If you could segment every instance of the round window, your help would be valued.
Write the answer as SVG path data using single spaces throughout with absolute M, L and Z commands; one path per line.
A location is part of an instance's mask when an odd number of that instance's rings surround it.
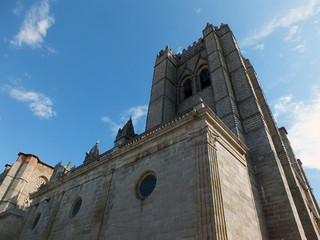
M 80 209 L 82 202 L 82 198 L 78 198 L 73 204 L 70 211 L 70 216 L 71 218 L 75 217 L 78 213 Z
M 157 179 L 155 174 L 151 172 L 147 172 L 149 173 L 144 174 L 139 180 L 136 186 L 136 192 L 138 197 L 143 200 L 144 199 L 148 197 L 153 191 L 156 185 Z
M 41 213 L 38 213 L 35 218 L 32 225 L 32 229 L 34 229 L 37 225 L 40 219 L 41 215 Z

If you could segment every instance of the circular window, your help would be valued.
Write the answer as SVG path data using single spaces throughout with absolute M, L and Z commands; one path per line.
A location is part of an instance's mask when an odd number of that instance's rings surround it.
M 78 213 L 80 209 L 82 202 L 82 198 L 78 198 L 73 204 L 70 211 L 70 216 L 71 218 L 75 217 Z
M 32 225 L 32 229 L 34 229 L 37 225 L 40 219 L 41 215 L 41 213 L 38 213 L 35 218 Z
M 148 197 L 153 191 L 156 185 L 157 179 L 155 174 L 151 172 L 147 172 L 149 173 L 144 174 L 139 180 L 136 186 L 136 191 L 137 195 L 140 199 L 144 199 Z

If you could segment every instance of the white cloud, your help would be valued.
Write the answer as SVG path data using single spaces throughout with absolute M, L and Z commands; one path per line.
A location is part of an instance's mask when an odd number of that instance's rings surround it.
M 256 45 L 256 49 L 263 50 L 264 50 L 264 43 L 260 44 L 258 44 Z
M 199 14 L 201 12 L 201 8 L 198 8 L 194 9 L 197 14 Z
M 28 105 L 31 111 L 38 117 L 42 119 L 49 119 L 56 115 L 56 112 L 54 111 L 52 106 L 53 104 L 50 98 L 41 93 L 32 91 L 27 91 L 21 88 L 15 88 L 11 86 L 7 86 L 7 90 L 9 95 L 14 99 L 21 102 L 25 102 L 29 104 Z
M 279 115 L 285 113 L 287 110 L 287 104 L 291 102 L 292 98 L 292 95 L 288 95 L 290 96 L 282 96 L 279 100 L 274 106 L 275 111 L 274 116 L 277 119 Z
M 123 116 L 125 117 L 122 119 L 126 120 L 124 119 L 128 120 L 127 117 L 129 114 L 132 118 L 132 120 L 134 125 L 138 122 L 140 118 L 145 116 L 147 115 L 147 111 L 148 109 L 147 105 L 143 105 L 143 106 L 132 107 L 127 110 L 126 113 L 127 116 Z
M 299 44 L 292 49 L 292 51 L 296 51 L 300 53 L 303 53 L 307 51 L 308 49 L 305 43 L 301 43 L 303 44 Z
M 301 39 L 302 38 L 296 35 L 300 32 L 301 32 L 301 30 L 299 26 L 295 25 L 291 27 L 289 31 L 287 36 L 283 39 L 286 41 L 289 41 L 294 42 Z
M 122 125 L 116 123 L 109 118 L 110 117 L 105 116 L 101 118 L 102 121 L 108 124 L 109 124 L 110 128 L 112 132 L 112 136 L 116 136 L 117 133 L 120 127 L 121 129 Z
M 23 4 L 19 1 L 17 1 L 16 6 L 13 10 L 13 14 L 17 16 L 19 16 L 22 12 L 24 8 Z
M 320 117 L 320 92 L 318 87 L 314 86 L 313 88 L 312 99 L 310 103 L 306 103 L 302 101 L 294 102 L 292 96 L 282 97 L 279 102 L 275 107 L 277 117 L 281 117 L 289 124 L 288 131 L 288 137 L 295 152 L 297 158 L 300 158 L 303 163 L 305 167 L 314 168 L 320 169 L 320 162 L 318 157 L 320 156 L 320 137 L 319 139 L 320 127 L 319 123 Z
M 117 133 L 120 127 L 121 129 L 124 125 L 129 119 L 131 116 L 133 124 L 135 128 L 136 131 L 137 129 L 137 125 L 140 125 L 140 120 L 144 119 L 145 116 L 146 118 L 148 107 L 147 105 L 141 105 L 143 106 L 138 106 L 129 108 L 127 109 L 122 113 L 119 121 L 114 121 L 112 120 L 107 116 L 102 117 L 101 120 L 109 125 L 112 132 L 112 136 L 116 136 Z
M 20 29 L 19 33 L 10 41 L 11 45 L 21 47 L 24 45 L 26 45 L 32 48 L 39 48 L 42 44 L 49 28 L 54 24 L 55 20 L 53 16 L 49 13 L 50 8 L 49 5 L 48 0 L 43 0 L 36 4 L 27 12 Z
M 320 12 L 320 0 L 311 0 L 306 3 L 307 4 L 302 4 L 301 6 L 289 10 L 288 13 L 283 16 L 277 17 L 275 17 L 268 23 L 263 27 L 255 33 L 248 37 L 244 39 L 241 45 L 244 46 L 252 45 L 261 39 L 268 36 L 273 33 L 276 29 L 281 28 L 289 27 L 290 26 L 301 21 L 306 20 L 311 17 L 314 16 Z

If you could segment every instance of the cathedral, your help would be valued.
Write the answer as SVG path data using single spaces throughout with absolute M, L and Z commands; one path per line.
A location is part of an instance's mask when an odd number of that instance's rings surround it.
M 43 185 L 31 194 L 30 205 L 17 230 L 15 239 L 25 240 L 42 239 L 58 240 L 62 239 L 133 240 L 169 239 L 262 240 L 320 240 L 320 210 L 307 179 L 300 160 L 296 158 L 288 140 L 286 128 L 278 128 L 267 102 L 254 69 L 249 60 L 242 56 L 234 36 L 228 25 L 222 24 L 219 28 L 207 23 L 202 37 L 177 55 L 168 47 L 160 51 L 156 57 L 145 132 L 139 135 L 135 133 L 131 118 L 118 133 L 113 148 L 103 153 L 99 153 L 99 141 L 87 154 L 82 165 L 72 168 L 58 164 L 53 168 L 38 161 L 43 172 L 37 175 L 46 177 Z

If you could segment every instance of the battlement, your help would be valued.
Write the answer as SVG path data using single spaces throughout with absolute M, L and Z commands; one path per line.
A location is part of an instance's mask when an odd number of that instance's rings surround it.
M 204 43 L 202 38 L 199 38 L 197 42 L 195 40 L 192 45 L 192 46 L 189 45 L 187 49 L 183 49 L 182 53 L 176 54 L 175 56 L 180 65 L 181 64 L 182 64 L 188 60 L 192 57 L 199 52 L 204 49 Z

